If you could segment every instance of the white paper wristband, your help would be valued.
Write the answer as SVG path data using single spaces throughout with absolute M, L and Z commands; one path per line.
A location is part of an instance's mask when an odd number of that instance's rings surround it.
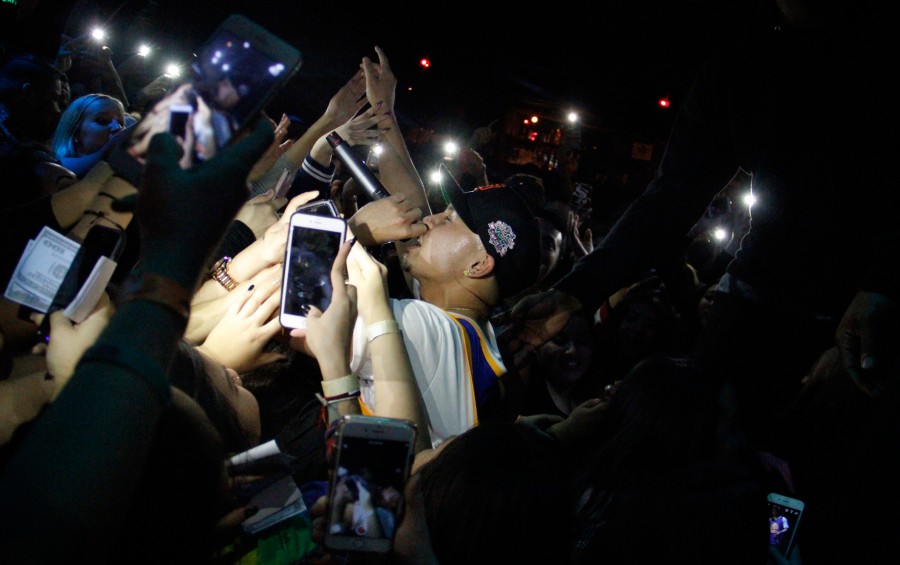
M 324 396 L 327 398 L 331 398 L 358 391 L 359 389 L 359 382 L 357 374 L 353 373 L 336 379 L 328 380 L 323 380 L 321 384 Z
M 394 320 L 388 320 L 384 320 L 371 324 L 367 328 L 367 333 L 368 341 L 371 342 L 379 336 L 392 333 L 400 333 L 400 325 Z

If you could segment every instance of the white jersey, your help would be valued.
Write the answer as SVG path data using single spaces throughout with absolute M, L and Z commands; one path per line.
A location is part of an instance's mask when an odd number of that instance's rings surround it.
M 400 327 L 411 365 L 426 409 L 433 446 L 478 424 L 476 401 L 481 391 L 507 371 L 500 357 L 493 329 L 488 322 L 486 333 L 470 318 L 446 311 L 422 300 L 408 299 L 390 299 L 394 315 Z M 359 317 L 354 330 L 351 369 L 359 375 L 362 399 L 367 409 L 377 412 L 369 346 L 363 321 Z

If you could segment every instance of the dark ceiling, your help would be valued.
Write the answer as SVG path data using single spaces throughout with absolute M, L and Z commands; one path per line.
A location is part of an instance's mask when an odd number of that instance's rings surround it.
M 305 63 L 283 94 L 272 103 L 279 109 L 307 121 L 319 117 L 331 95 L 351 76 L 363 56 L 375 57 L 374 44 L 383 47 L 399 79 L 397 111 L 407 123 L 433 127 L 473 128 L 491 121 L 513 102 L 525 99 L 558 108 L 573 106 L 595 124 L 616 129 L 665 129 L 703 59 L 734 29 L 748 19 L 759 0 L 601 0 L 594 2 L 555 1 L 539 8 L 525 3 L 492 4 L 467 2 L 428 5 L 405 2 L 358 3 L 344 2 L 243 1 L 197 2 L 161 0 L 154 2 L 80 2 L 69 21 L 70 25 L 94 19 L 108 21 L 119 39 L 124 28 L 133 36 L 140 30 L 135 15 L 150 16 L 148 28 L 162 46 L 187 52 L 196 48 L 228 13 L 242 13 L 300 48 Z M 667 95 L 674 106 L 662 115 L 655 101 Z M 432 60 L 432 68 L 422 71 L 417 62 L 423 56 Z

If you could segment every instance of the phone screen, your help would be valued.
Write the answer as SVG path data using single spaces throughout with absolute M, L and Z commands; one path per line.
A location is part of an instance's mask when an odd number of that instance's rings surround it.
M 291 316 L 306 317 L 311 305 L 316 307 L 323 312 L 331 303 L 332 289 L 330 274 L 333 263 L 343 240 L 343 233 L 303 226 L 292 226 L 290 235 L 282 302 L 282 312 Z
M 770 535 L 769 539 L 770 545 L 775 546 L 782 555 L 789 556 L 802 512 L 802 507 L 798 507 L 799 501 L 795 501 L 786 497 L 770 497 L 768 502 L 770 511 L 769 524 Z M 781 504 L 778 499 L 786 499 Z
M 231 16 L 216 31 L 191 65 L 192 82 L 195 89 L 211 109 L 215 140 L 218 146 L 226 145 L 231 137 L 252 122 L 278 90 L 287 82 L 300 66 L 300 55 L 298 51 L 256 24 L 238 16 Z
M 366 551 L 385 552 L 390 549 L 402 500 L 411 449 L 411 441 L 399 441 L 342 434 L 338 441 L 330 501 L 327 544 L 335 548 Z

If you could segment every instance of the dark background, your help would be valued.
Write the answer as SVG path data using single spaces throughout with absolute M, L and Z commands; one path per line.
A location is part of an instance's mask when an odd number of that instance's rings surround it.
M 667 133 L 677 107 L 704 58 L 751 17 L 759 0 L 602 0 L 593 2 L 555 1 L 542 4 L 454 2 L 444 4 L 399 2 L 309 2 L 282 0 L 199 2 L 159 0 L 121 2 L 77 1 L 65 19 L 70 34 L 87 29 L 92 22 L 103 23 L 110 29 L 109 45 L 120 60 L 128 56 L 139 37 L 149 37 L 158 47 L 148 66 L 176 56 L 185 60 L 229 13 L 240 13 L 258 22 L 300 49 L 305 63 L 285 91 L 272 104 L 270 114 L 287 113 L 296 117 L 301 127 L 319 116 L 333 93 L 353 74 L 363 56 L 377 57 L 372 46 L 382 46 L 399 80 L 396 109 L 403 125 L 464 132 L 500 117 L 508 105 L 527 100 L 551 108 L 578 109 L 585 124 L 651 136 Z M 660 97 L 668 97 L 673 105 L 665 111 L 656 104 Z M 433 65 L 424 71 L 417 62 L 427 56 Z

